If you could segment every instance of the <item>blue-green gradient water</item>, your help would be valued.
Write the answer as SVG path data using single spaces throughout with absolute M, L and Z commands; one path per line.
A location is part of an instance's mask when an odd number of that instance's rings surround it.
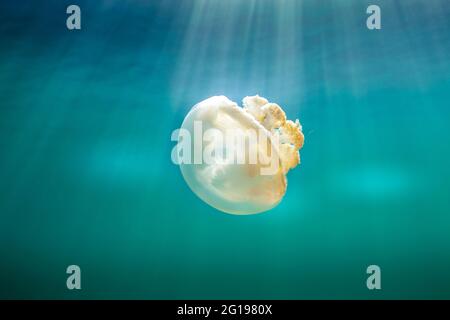
M 13 1 L 0 0 L 0 298 L 141 298 L 145 299 L 248 298 L 354 298 L 363 299 L 450 298 L 450 7 L 447 0 L 373 1 L 202 0 L 168 1 L 133 0 L 121 1 Z M 279 206 L 265 214 L 249 216 L 226 215 L 208 206 L 191 192 L 171 159 L 171 132 L 179 126 L 192 105 L 210 96 L 222 94 L 237 102 L 247 95 L 259 94 L 282 105 L 289 118 L 300 118 L 305 136 L 305 145 L 301 152 L 302 164 L 288 174 L 288 192 Z M 382 267 L 382 291 L 369 291 L 366 287 L 366 267 L 374 263 Z M 69 291 L 66 287 L 66 266 L 78 264 L 82 271 L 82 291 Z M 66 7 L 78 3 L 82 13 L 82 30 L 69 32 L 66 27 Z M 370 3 L 381 6 L 382 30 L 371 31 L 366 28 L 366 9 Z

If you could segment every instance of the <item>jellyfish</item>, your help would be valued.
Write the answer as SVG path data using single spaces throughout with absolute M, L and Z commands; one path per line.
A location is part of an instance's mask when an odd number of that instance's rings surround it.
M 178 141 L 172 152 L 172 160 L 180 166 L 182 176 L 191 190 L 206 203 L 222 212 L 238 215 L 256 214 L 270 210 L 280 203 L 287 190 L 287 173 L 301 162 L 299 151 L 303 146 L 304 138 L 299 120 L 293 121 L 287 120 L 286 115 L 280 106 L 257 95 L 243 98 L 243 108 L 224 96 L 213 96 L 196 104 L 185 117 L 181 127 L 172 139 Z

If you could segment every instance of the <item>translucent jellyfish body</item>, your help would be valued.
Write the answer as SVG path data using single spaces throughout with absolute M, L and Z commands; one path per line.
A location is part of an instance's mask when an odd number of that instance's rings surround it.
M 254 96 L 243 98 L 243 108 L 223 96 L 214 96 L 195 105 L 186 116 L 175 138 L 178 142 L 172 153 L 172 159 L 179 164 L 185 181 L 193 192 L 210 206 L 227 213 L 240 215 L 264 212 L 278 205 L 287 191 L 286 173 L 300 163 L 299 149 L 303 146 L 304 137 L 298 119 L 294 122 L 286 119 L 284 111 L 276 104 L 268 102 L 265 98 Z

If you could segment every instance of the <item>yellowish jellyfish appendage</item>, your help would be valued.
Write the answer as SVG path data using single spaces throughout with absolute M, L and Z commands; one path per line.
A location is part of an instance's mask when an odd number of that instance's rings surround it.
M 189 155 L 185 154 L 190 161 L 179 162 L 182 174 L 190 189 L 207 204 L 223 212 L 239 215 L 260 213 L 269 210 L 279 204 L 286 192 L 287 186 L 286 174 L 300 163 L 299 149 L 303 146 L 304 138 L 299 121 L 287 120 L 285 113 L 280 106 L 256 95 L 244 97 L 242 108 L 224 96 L 214 96 L 195 105 L 185 117 L 181 129 L 191 137 L 183 142 L 190 147 Z

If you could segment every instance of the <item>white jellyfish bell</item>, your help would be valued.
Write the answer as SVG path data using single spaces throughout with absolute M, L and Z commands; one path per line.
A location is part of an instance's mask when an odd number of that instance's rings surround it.
M 172 140 L 179 140 L 172 152 L 172 158 L 180 167 L 183 177 L 190 188 L 198 197 L 211 206 L 226 213 L 241 215 L 264 212 L 276 206 L 282 200 L 287 188 L 286 173 L 300 163 L 299 149 L 303 146 L 304 138 L 299 120 L 294 122 L 286 119 L 284 111 L 276 104 L 268 102 L 265 98 L 254 96 L 243 98 L 243 108 L 223 96 L 214 96 L 195 105 L 186 116 L 180 129 L 172 136 Z

